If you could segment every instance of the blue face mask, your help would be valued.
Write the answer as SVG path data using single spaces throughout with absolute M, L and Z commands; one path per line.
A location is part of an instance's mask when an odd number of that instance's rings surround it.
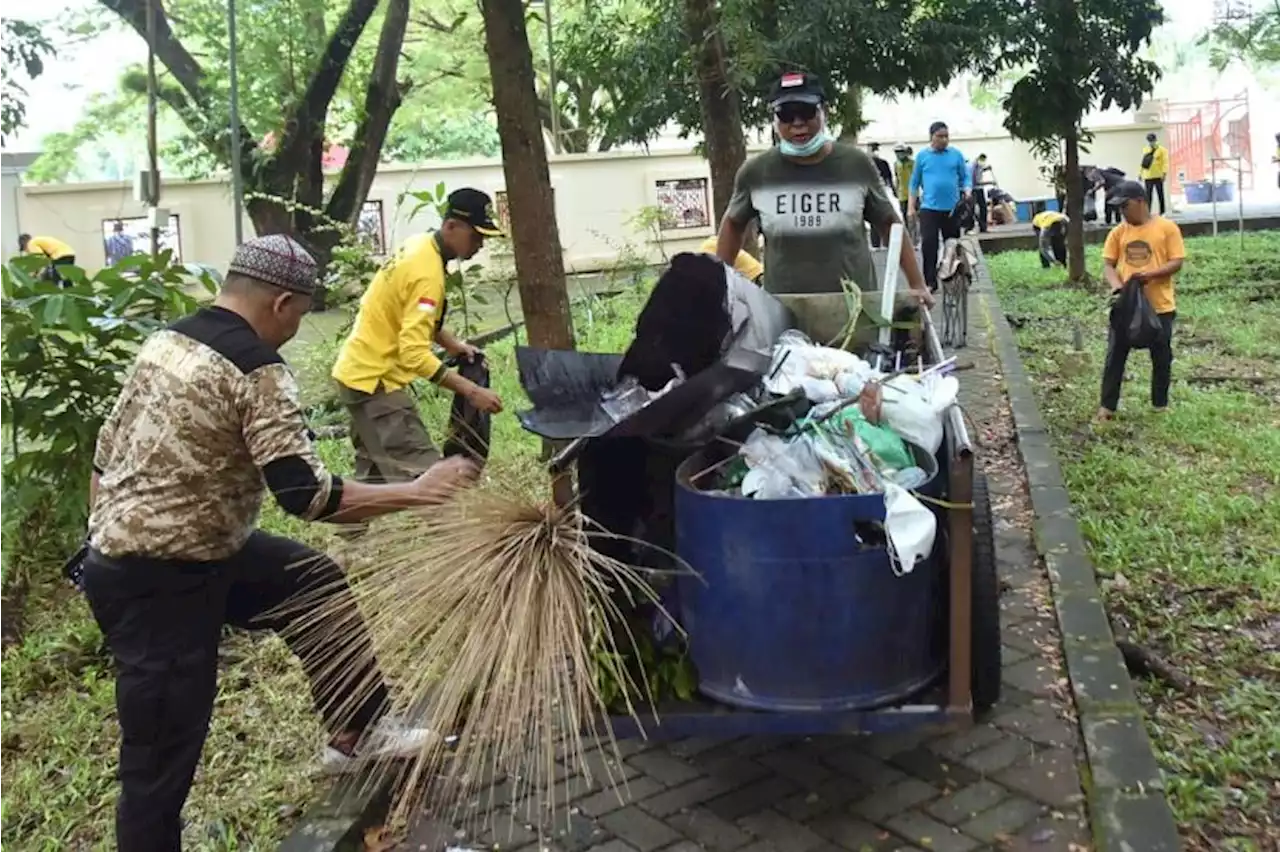
M 808 157 L 817 153 L 830 140 L 825 127 L 801 146 L 785 139 L 780 140 L 779 147 L 782 154 L 791 157 Z

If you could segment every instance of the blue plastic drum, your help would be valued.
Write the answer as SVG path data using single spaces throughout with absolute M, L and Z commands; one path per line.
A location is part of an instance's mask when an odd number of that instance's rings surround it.
M 869 709 L 902 701 L 932 683 L 945 667 L 945 643 L 940 640 L 941 580 L 936 542 L 933 555 L 902 576 L 895 576 L 885 547 L 875 544 L 874 522 L 884 521 L 884 501 L 880 495 L 851 495 L 803 499 L 759 500 L 698 491 L 689 485 L 690 477 L 710 466 L 716 459 L 702 452 L 685 461 L 678 470 L 675 502 L 677 551 L 701 576 L 679 579 L 678 608 L 704 695 L 732 706 L 771 711 L 835 711 Z M 923 491 L 936 491 L 936 479 Z

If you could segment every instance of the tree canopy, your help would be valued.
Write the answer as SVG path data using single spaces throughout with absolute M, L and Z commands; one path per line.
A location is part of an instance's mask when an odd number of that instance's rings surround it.
M 0 69 L 0 144 L 6 142 L 20 129 L 25 126 L 26 114 L 25 100 L 27 93 L 22 78 L 31 81 L 44 72 L 43 58 L 53 52 L 53 46 L 37 25 L 15 18 L 4 18 L 2 22 L 3 40 L 2 44 L 3 65 Z
M 980 13 L 986 4 L 973 0 L 918 2 L 914 0 L 727 0 L 718 4 L 719 29 L 727 48 L 729 80 L 741 96 L 743 119 L 748 126 L 763 126 L 770 118 L 764 96 L 782 68 L 809 70 L 823 78 L 830 97 L 833 124 L 860 126 L 862 90 L 885 94 L 923 94 L 947 82 L 961 69 L 972 66 L 987 47 L 981 25 L 988 20 Z M 568 70 L 588 69 L 607 82 L 609 105 L 602 126 L 623 142 L 646 142 L 670 124 L 678 124 L 686 135 L 703 132 L 696 71 L 681 0 L 658 0 L 644 4 L 621 0 L 595 3 L 575 24 L 574 37 L 556 41 L 558 65 Z
M 1084 278 L 1082 194 L 1078 179 L 1079 144 L 1084 136 L 1083 118 L 1091 109 L 1117 107 L 1128 110 L 1139 105 L 1153 89 L 1160 76 L 1159 67 L 1143 56 L 1154 31 L 1163 21 L 1163 10 L 1156 0 L 992 0 L 982 13 L 991 17 L 988 27 L 989 50 L 978 66 L 990 78 L 1016 67 L 1027 69 L 1002 100 L 1006 113 L 1004 125 L 1013 137 L 1027 141 L 1048 158 L 1055 159 L 1059 145 L 1064 147 L 1069 224 L 1069 274 L 1074 279 Z
M 1230 16 L 1218 22 L 1199 40 L 1210 48 L 1210 61 L 1217 70 L 1221 71 L 1234 61 L 1240 61 L 1253 66 L 1272 66 L 1280 64 L 1280 0 L 1261 0 L 1256 8 L 1237 16 Z

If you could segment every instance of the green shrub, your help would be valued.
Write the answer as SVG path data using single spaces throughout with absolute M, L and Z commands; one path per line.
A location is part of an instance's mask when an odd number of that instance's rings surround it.
M 4 428 L 3 508 L 5 532 L 16 537 L 5 542 L 10 561 L 31 562 L 20 557 L 40 550 L 42 545 L 65 546 L 81 533 L 86 519 L 88 486 L 97 434 L 115 400 L 138 348 L 147 335 L 197 308 L 197 299 L 188 292 L 189 275 L 164 252 L 156 259 L 136 254 L 90 277 L 77 267 L 62 267 L 71 283 L 65 288 L 39 278 L 42 263 L 35 257 L 20 257 L 2 267 L 3 295 L 0 310 L 4 331 L 0 354 L 0 370 L 3 374 L 2 413 Z M 212 291 L 213 283 L 205 277 L 202 284 Z

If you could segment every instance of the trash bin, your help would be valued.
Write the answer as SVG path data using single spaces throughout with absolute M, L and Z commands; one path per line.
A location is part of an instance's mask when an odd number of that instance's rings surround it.
M 767 500 L 730 496 L 696 489 L 689 480 L 715 462 L 709 449 L 687 459 L 678 471 L 675 504 L 677 552 L 699 575 L 679 578 L 679 620 L 688 633 L 690 653 L 699 674 L 699 690 L 710 698 L 734 706 L 758 710 L 832 712 L 875 708 L 901 701 L 930 684 L 945 668 L 945 643 L 940 641 L 942 570 L 936 542 L 934 554 L 900 577 L 892 569 L 886 548 L 866 539 L 867 528 L 884 519 L 884 496 L 874 494 Z M 921 491 L 940 488 L 935 461 L 916 448 L 917 457 L 934 477 Z
M 1210 203 L 1212 199 L 1212 191 L 1210 181 L 1195 181 L 1197 182 L 1188 183 L 1185 188 L 1185 195 L 1188 204 L 1203 204 Z

